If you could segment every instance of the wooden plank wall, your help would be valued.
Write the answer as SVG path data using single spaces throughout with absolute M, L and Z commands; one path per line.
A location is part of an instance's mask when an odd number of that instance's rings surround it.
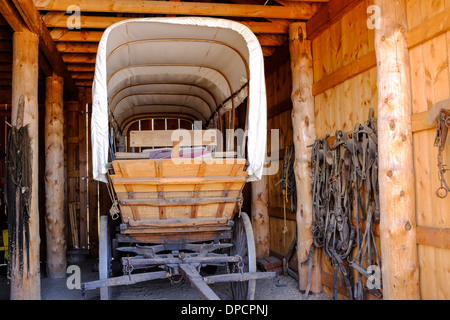
M 314 80 L 313 92 L 315 99 L 317 137 L 322 137 L 327 134 L 334 135 L 335 131 L 339 129 L 349 131 L 353 130 L 355 123 L 366 121 L 370 107 L 377 111 L 376 66 L 376 59 L 374 51 L 374 30 L 368 29 L 366 23 L 368 16 L 365 9 L 374 1 L 360 1 L 362 2 L 313 40 Z
M 450 98 L 450 0 L 408 0 L 407 4 L 408 32 L 408 46 L 410 50 L 413 119 L 420 119 L 413 122 L 413 141 L 416 194 L 416 211 L 418 254 L 420 273 L 420 290 L 422 299 L 450 299 L 450 274 L 449 270 L 450 262 L 450 216 L 447 211 L 450 206 L 450 197 L 443 199 L 438 198 L 435 192 L 439 186 L 437 162 L 437 150 L 434 146 L 434 140 L 437 129 L 421 125 L 423 117 L 433 104 L 439 101 Z M 450 146 L 444 149 L 444 160 L 445 164 L 450 164 Z
M 362 123 L 367 120 L 370 108 L 374 109 L 376 117 L 377 105 L 377 79 L 376 58 L 374 48 L 374 30 L 367 28 L 367 6 L 374 4 L 372 0 L 362 1 L 314 38 L 312 42 L 312 48 L 314 75 L 313 95 L 315 96 L 315 110 L 317 137 L 321 138 L 328 134 L 333 137 L 336 130 L 352 131 L 356 123 Z M 325 290 L 329 295 L 333 286 L 333 268 L 329 260 L 322 257 L 322 281 Z M 375 226 L 376 241 L 379 241 L 378 225 Z M 341 287 L 338 292 L 345 295 L 346 291 Z
M 79 101 L 64 101 L 65 123 L 65 130 L 64 134 L 65 144 L 65 157 L 66 191 L 65 200 L 66 224 L 66 237 L 68 249 L 75 249 L 71 234 L 71 227 L 69 213 L 69 205 L 75 203 L 80 203 L 76 212 L 78 225 L 78 236 L 79 245 L 77 249 L 89 249 L 91 257 L 98 257 L 98 216 L 100 211 L 103 214 L 108 214 L 111 203 L 109 195 L 105 184 L 93 180 L 92 171 L 92 153 L 90 140 L 91 98 L 91 91 L 81 89 Z
M 293 144 L 293 137 L 291 116 L 292 104 L 291 99 L 292 83 L 292 79 L 290 67 L 289 52 L 288 50 L 284 52 L 288 56 L 281 62 L 275 59 L 266 65 L 266 87 L 267 97 L 268 119 L 267 125 L 268 133 L 268 143 L 267 147 L 270 151 L 271 141 L 271 129 L 279 130 L 279 151 L 278 155 L 279 159 L 278 165 L 279 169 L 277 173 L 268 177 L 268 189 L 269 197 L 268 201 L 270 232 L 270 247 L 271 255 L 280 257 L 285 255 L 296 233 L 296 213 L 290 211 L 290 202 L 284 203 L 281 184 L 276 187 L 273 186 L 280 180 L 281 176 L 286 147 Z M 290 264 L 293 269 L 297 269 L 297 264 L 294 259 Z M 283 233 L 285 224 L 287 228 L 287 232 Z M 284 209 L 284 204 L 286 208 L 286 216 Z M 275 159 L 277 155 L 273 155 Z

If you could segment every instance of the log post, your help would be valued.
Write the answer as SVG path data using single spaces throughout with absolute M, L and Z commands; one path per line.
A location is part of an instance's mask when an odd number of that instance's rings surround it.
M 46 162 L 45 179 L 46 217 L 47 263 L 47 276 L 50 278 L 62 278 L 66 276 L 66 250 L 65 233 L 64 210 L 64 145 L 63 136 L 64 128 L 63 101 L 63 79 L 55 74 L 46 78 L 46 98 L 45 105 L 46 109 L 45 118 L 45 152 Z
M 411 91 L 409 57 L 407 46 L 406 0 L 375 0 L 373 4 L 380 8 L 380 28 L 375 30 L 375 47 L 377 59 L 378 113 L 379 184 L 380 210 L 380 239 L 382 263 L 382 273 L 383 295 L 385 299 L 420 299 L 419 284 L 419 273 L 417 257 L 414 178 L 411 121 Z
M 260 181 L 255 181 L 251 183 L 252 193 L 252 204 L 251 208 L 252 224 L 254 234 L 256 253 L 257 258 L 265 258 L 269 256 L 270 244 L 269 222 L 268 207 L 268 194 L 267 177 L 263 174 Z
M 39 149 L 38 140 L 38 78 L 39 36 L 29 31 L 14 32 L 13 39 L 12 87 L 12 112 L 11 121 L 13 126 L 18 126 L 17 118 L 23 116 L 18 114 L 20 96 L 24 96 L 23 126 L 28 126 L 31 148 L 31 201 L 29 211 L 29 224 L 30 240 L 28 245 L 29 253 L 29 259 L 24 254 L 24 265 L 29 267 L 29 272 L 25 267 L 22 274 L 17 264 L 12 266 L 11 275 L 11 287 L 10 296 L 11 300 L 33 300 L 40 299 L 40 274 L 39 261 L 40 237 L 39 233 L 38 176 L 38 162 L 39 158 L 38 153 Z
M 316 139 L 315 114 L 314 98 L 312 94 L 313 76 L 313 64 L 311 46 L 311 41 L 307 40 L 306 28 L 306 24 L 302 22 L 297 22 L 290 25 L 289 34 L 289 45 L 291 61 L 292 83 L 292 92 L 291 96 L 293 107 L 292 113 L 293 137 L 295 152 L 295 162 L 294 167 L 297 195 L 297 210 L 296 214 L 297 226 L 297 252 L 299 264 L 299 287 L 302 292 L 308 290 L 308 281 L 309 275 L 308 264 L 301 264 L 301 262 L 307 259 L 313 241 L 311 232 L 313 213 L 312 206 L 311 173 L 310 162 L 312 150 L 308 145 L 312 145 Z M 321 281 L 321 271 L 318 251 L 315 251 L 312 262 L 311 281 L 309 290 L 314 293 L 318 293 L 322 290 Z

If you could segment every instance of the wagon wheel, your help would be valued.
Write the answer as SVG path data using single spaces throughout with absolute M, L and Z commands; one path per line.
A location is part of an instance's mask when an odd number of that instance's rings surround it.
M 250 219 L 246 213 L 242 212 L 240 214 L 235 216 L 234 223 L 235 221 L 232 239 L 233 246 L 231 249 L 231 254 L 241 256 L 243 260 L 243 272 L 256 272 L 256 252 L 252 226 Z M 250 281 L 236 282 L 231 282 L 231 288 L 234 300 L 253 300 L 254 298 L 256 284 L 256 280 L 248 280 Z M 231 272 L 240 272 L 238 264 L 234 264 L 231 269 Z

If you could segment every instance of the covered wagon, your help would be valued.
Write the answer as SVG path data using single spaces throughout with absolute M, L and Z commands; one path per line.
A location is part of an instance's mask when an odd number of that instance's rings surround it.
M 247 27 L 237 22 L 219 19 L 185 17 L 181 18 L 148 18 L 127 20 L 114 24 L 105 31 L 98 48 L 93 89 L 92 142 L 94 179 L 107 183 L 113 200 L 110 215 L 100 217 L 99 280 L 82 284 L 82 290 L 101 288 L 101 298 L 110 298 L 110 287 L 155 279 L 183 276 L 198 292 L 203 299 L 218 299 L 207 283 L 231 282 L 234 299 L 254 299 L 256 279 L 276 277 L 272 272 L 257 272 L 254 240 L 250 218 L 241 209 L 244 183 L 262 178 L 266 152 L 266 104 L 263 56 L 258 40 Z M 179 119 L 192 124 L 190 128 L 170 130 L 130 130 L 131 124 L 140 119 Z M 224 273 L 205 276 L 199 274 L 207 266 L 223 266 Z M 111 278 L 111 261 L 121 264 L 124 275 Z M 236 127 L 236 112 L 237 108 L 244 108 L 245 119 L 241 128 Z M 108 226 L 112 218 L 120 221 L 118 232 Z

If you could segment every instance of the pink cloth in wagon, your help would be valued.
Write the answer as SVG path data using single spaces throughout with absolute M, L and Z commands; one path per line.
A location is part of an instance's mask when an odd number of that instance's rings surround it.
M 205 149 L 207 148 L 181 148 L 179 154 L 180 154 L 180 158 L 211 158 L 211 152 L 207 150 Z M 172 148 L 164 148 L 160 149 L 148 149 L 144 151 L 149 153 L 149 159 L 170 159 L 172 155 Z

